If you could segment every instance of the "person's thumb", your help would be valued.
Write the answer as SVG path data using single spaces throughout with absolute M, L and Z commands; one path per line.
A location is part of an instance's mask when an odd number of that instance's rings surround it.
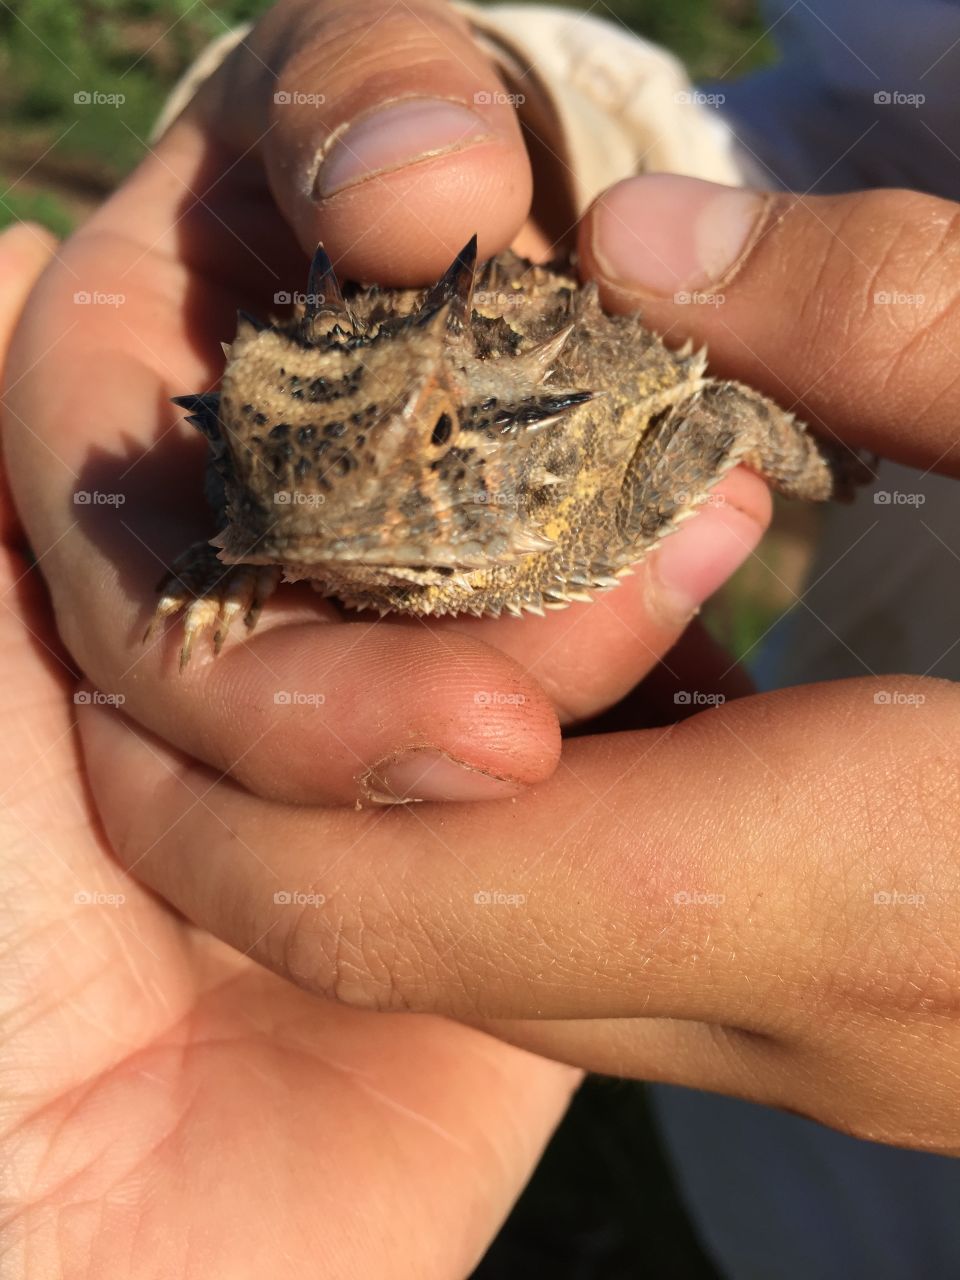
M 588 211 L 579 234 L 584 273 L 597 277 L 606 306 L 622 312 L 642 307 L 647 323 L 677 343 L 689 336 L 708 345 L 713 370 L 751 383 L 818 427 L 824 424 L 850 447 L 864 447 L 908 463 L 960 473 L 960 446 L 957 442 L 956 352 L 960 343 L 960 223 L 957 204 L 907 191 L 884 190 L 816 198 L 733 189 L 669 174 L 627 180 L 607 190 Z
M 475 43 L 466 20 L 442 0 L 414 0 L 397 6 L 374 0 L 285 0 L 270 11 L 201 91 L 184 118 L 208 128 L 240 156 L 256 151 L 262 158 L 274 197 L 309 255 L 321 235 L 342 276 L 388 284 L 430 283 L 449 265 L 450 257 L 477 232 L 482 258 L 505 248 L 526 220 L 532 196 L 531 171 L 515 108 L 490 60 Z

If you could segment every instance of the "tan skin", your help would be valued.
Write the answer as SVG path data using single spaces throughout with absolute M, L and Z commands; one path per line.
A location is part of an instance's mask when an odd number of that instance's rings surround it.
M 945 682 L 900 679 L 898 688 L 924 695 L 923 709 L 875 705 L 871 680 L 743 698 L 669 728 L 568 739 L 558 765 L 556 725 L 607 707 L 668 648 L 684 620 L 657 580 L 656 556 L 623 592 L 543 624 L 357 629 L 300 598 L 276 603 L 257 637 L 176 682 L 168 647 L 140 655 L 134 626 L 150 608 L 152 543 L 140 560 L 104 526 L 76 524 L 70 496 L 93 448 L 114 456 L 132 435 L 145 450 L 172 421 L 163 395 L 214 380 L 217 361 L 199 335 L 219 333 L 241 289 L 239 273 L 196 313 L 171 222 L 184 176 L 200 168 L 210 119 L 254 142 L 256 93 L 233 94 L 225 116 L 216 87 L 65 251 L 33 295 L 9 359 L 7 444 L 13 485 L 68 649 L 99 686 L 126 695 L 124 710 L 74 703 L 43 600 L 12 595 L 23 609 L 2 619 L 19 678 L 9 697 L 30 733 L 5 736 L 22 840 L 9 854 L 26 930 L 9 962 L 30 975 L 17 1061 L 34 1067 L 11 1151 L 26 1205 L 18 1221 L 32 1274 L 260 1274 L 282 1257 L 290 1274 L 462 1276 L 497 1226 L 562 1108 L 574 1075 L 550 1061 L 697 1086 L 791 1108 L 861 1136 L 958 1153 L 957 693 Z M 665 331 L 694 323 L 724 372 L 744 376 L 829 422 L 849 442 L 944 470 L 953 463 L 960 244 L 955 206 L 899 192 L 777 205 L 756 248 L 725 287 L 723 316 L 643 296 L 646 314 Z M 520 236 L 530 194 L 519 139 L 505 116 L 494 139 L 401 171 L 306 207 L 277 156 L 305 154 L 302 137 L 280 120 L 265 155 L 278 205 L 306 245 L 319 230 L 352 275 L 427 279 L 476 224 L 488 253 Z M 372 9 L 300 5 L 274 9 L 262 35 L 265 62 L 296 46 L 305 77 L 350 112 L 415 83 L 421 54 L 432 86 L 446 58 L 451 87 L 473 64 L 436 7 L 364 44 L 369 83 L 352 84 L 349 58 L 322 67 L 338 31 L 370 29 Z M 350 810 L 361 768 L 430 730 L 449 753 L 516 785 L 517 800 Z M 324 679 L 341 663 L 335 699 L 238 757 L 276 715 L 271 691 Z M 235 166 L 232 208 L 244 229 L 273 216 L 253 156 Z M 130 301 L 73 329 L 62 300 L 79 287 L 72 273 Z M 894 327 L 863 305 L 879 278 L 928 298 Z M 476 689 L 522 689 L 529 700 L 482 730 Z M 765 521 L 764 487 L 742 472 L 731 482 L 744 529 Z M 895 885 L 924 895 L 924 910 L 877 911 L 873 891 Z M 92 793 L 117 865 L 89 808 L 68 731 L 78 719 Z M 376 723 L 357 714 L 362 692 L 400 648 L 397 670 L 380 687 Z M 378 223 L 389 183 L 407 184 L 382 233 L 353 240 L 347 228 Z M 182 512 L 159 495 L 156 544 L 182 534 Z M 642 299 L 621 280 L 603 279 L 607 304 L 627 309 Z M 602 201 L 580 228 L 586 270 L 602 224 Z M 484 183 L 515 172 L 492 216 Z M 76 892 L 126 895 L 120 905 L 75 903 Z M 483 906 L 475 895 L 492 889 L 524 900 Z M 327 38 L 294 35 L 310 10 Z M 675 899 L 693 888 L 717 899 L 684 907 Z M 22 742 L 40 745 L 24 772 Z M 276 893 L 315 895 L 286 905 Z

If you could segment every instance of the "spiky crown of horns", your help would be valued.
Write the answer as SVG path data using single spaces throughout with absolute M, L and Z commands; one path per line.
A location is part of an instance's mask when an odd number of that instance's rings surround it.
M 568 323 L 528 349 L 519 350 L 519 336 L 507 325 L 508 359 L 491 359 L 465 338 L 474 322 L 496 323 L 472 310 L 478 269 L 475 235 L 434 285 L 419 298 L 411 290 L 398 313 L 400 293 L 373 288 L 357 291 L 353 307 L 345 298 L 327 253 L 319 246 L 312 261 L 305 300 L 292 319 L 268 326 L 241 312 L 224 382 L 235 385 L 255 359 L 276 373 L 263 342 L 282 340 L 304 353 L 316 352 L 318 364 L 309 366 L 319 404 L 304 426 L 300 375 L 279 416 L 293 422 L 272 422 L 273 413 L 236 421 L 236 395 L 231 394 L 230 424 L 222 423 L 220 394 L 175 398 L 218 451 L 229 450 L 233 464 L 226 472 L 230 528 L 217 541 L 231 559 L 255 540 L 264 558 L 286 555 L 293 525 L 304 539 L 305 512 L 262 510 L 263 524 L 248 500 L 241 505 L 237 496 L 288 488 L 326 493 L 324 512 L 311 520 L 317 543 L 322 527 L 332 556 L 342 559 L 377 540 L 376 530 L 394 530 L 393 557 L 401 561 L 479 567 L 495 556 L 509 558 L 548 546 L 530 523 L 524 493 L 559 481 L 541 466 L 524 466 L 517 455 L 545 428 L 594 396 L 592 391 L 544 384 L 575 325 Z M 515 492 L 509 509 L 491 504 L 490 493 Z M 342 391 L 344 368 L 356 376 L 356 385 Z M 278 372 L 289 377 L 294 351 L 289 352 Z

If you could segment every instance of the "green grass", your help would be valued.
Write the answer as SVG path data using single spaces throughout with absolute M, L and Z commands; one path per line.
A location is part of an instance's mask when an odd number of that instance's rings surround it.
M 0 8 L 0 177 L 0 214 L 6 222 L 21 216 L 21 196 L 14 202 L 4 187 L 18 193 L 21 183 L 59 193 L 60 204 L 32 203 L 30 214 L 62 234 L 71 209 L 89 204 L 110 190 L 138 162 L 161 104 L 176 78 L 208 41 L 264 7 L 253 0 L 230 0 L 214 8 L 192 0 L 17 0 L 15 9 L 5 3 Z M 120 98 L 118 105 L 77 100 L 76 95 L 105 94 Z
M 32 216 L 60 234 L 126 175 L 142 155 L 150 129 L 172 84 L 208 41 L 267 7 L 261 0 L 228 0 L 213 7 L 200 0 L 18 0 L 14 5 L 0 3 L 0 223 Z M 769 56 L 752 0 L 602 0 L 590 12 L 632 28 L 678 52 L 697 77 L 720 77 L 733 68 L 738 75 Z M 118 104 L 75 101 L 75 94 L 123 95 Z

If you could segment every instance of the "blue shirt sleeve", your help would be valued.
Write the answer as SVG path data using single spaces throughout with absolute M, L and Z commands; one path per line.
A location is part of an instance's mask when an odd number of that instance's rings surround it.
M 756 179 L 768 185 L 824 193 L 880 186 L 903 186 L 960 200 L 960 0 L 763 0 L 763 18 L 782 56 L 774 67 L 724 84 L 724 114 Z

